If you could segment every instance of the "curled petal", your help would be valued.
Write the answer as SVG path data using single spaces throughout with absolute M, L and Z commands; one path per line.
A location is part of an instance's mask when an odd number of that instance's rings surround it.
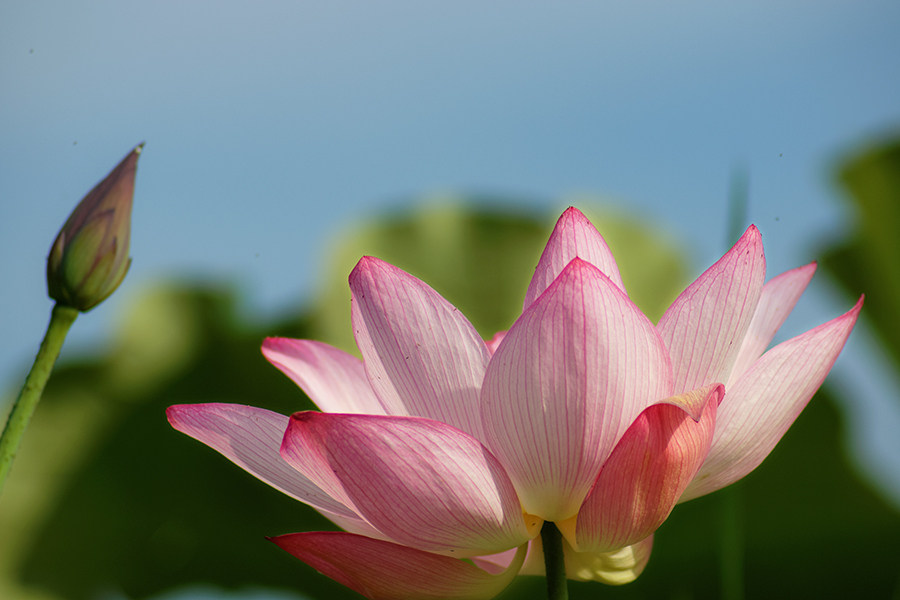
M 610 585 L 622 585 L 634 581 L 645 568 L 652 550 L 653 537 L 652 535 L 636 543 L 610 552 L 576 552 L 564 538 L 563 545 L 567 578 L 579 581 L 597 581 Z M 544 576 L 546 573 L 541 538 L 537 537 L 529 545 L 529 552 L 519 575 L 527 575 Z
M 541 521 L 533 517 L 527 523 L 511 482 L 496 459 L 473 437 L 446 424 L 422 418 L 324 414 L 313 411 L 294 414 L 284 439 L 282 454 L 288 462 L 337 497 L 345 498 L 370 524 L 392 540 L 418 549 L 464 557 L 497 552 L 521 545 L 539 533 Z
M 277 545 L 323 574 L 372 600 L 433 600 L 449 598 L 464 600 L 486 600 L 494 597 L 507 587 L 520 570 L 528 546 L 523 545 L 507 569 L 499 573 L 492 573 L 458 559 L 434 554 L 384 541 L 341 532 L 312 532 L 291 534 L 269 538 Z
M 546 520 L 560 521 L 575 515 L 601 468 L 621 436 L 645 407 L 671 395 L 671 370 L 665 348 L 653 326 L 618 287 L 592 265 L 576 257 L 546 291 L 516 321 L 490 361 L 482 392 L 482 411 L 487 445 L 510 474 L 525 510 Z
M 518 575 L 545 575 L 544 557 L 541 548 L 541 537 L 537 536 L 529 542 L 527 554 Z M 471 558 L 473 562 L 478 566 L 490 572 L 498 572 L 503 570 L 517 558 L 520 548 L 512 548 L 504 552 Z
M 289 417 L 263 409 L 240 405 L 214 404 L 177 405 L 167 408 L 167 418 L 174 428 L 208 445 L 242 468 L 271 486 L 325 513 L 330 513 L 353 522 L 359 519 L 358 515 L 345 503 L 332 496 L 305 476 L 297 471 L 281 458 L 279 451 L 284 433 L 288 426 Z
M 707 455 L 715 426 L 716 409 L 724 393 L 724 386 L 713 384 L 648 408 L 638 417 L 622 438 L 603 467 L 595 484 L 581 508 L 576 519 L 557 524 L 578 552 L 606 553 L 636 543 L 652 534 L 668 516 L 684 490 L 694 477 Z
M 726 388 L 730 389 L 731 385 L 763 354 L 774 336 L 794 307 L 809 283 L 816 269 L 816 263 L 812 263 L 783 273 L 766 283 L 762 291 L 758 305 L 736 360 Z
M 603 273 L 621 290 L 625 291 L 616 262 L 605 241 L 590 221 L 576 208 L 570 207 L 560 217 L 548 241 L 527 291 L 523 310 L 528 308 L 550 285 L 559 274 L 574 258 L 578 257 L 596 267 Z
M 490 355 L 485 343 L 462 313 L 422 281 L 387 263 L 371 257 L 363 257 L 350 275 L 354 332 L 372 386 L 388 414 L 418 416 L 442 421 L 482 439 L 478 397 L 484 374 Z
M 596 581 L 611 585 L 622 585 L 632 582 L 641 574 L 649 560 L 652 549 L 653 540 L 652 535 L 632 545 L 614 551 L 601 553 L 587 552 L 576 552 L 565 543 L 565 559 L 568 578 L 581 581 Z
M 361 360 L 327 344 L 317 341 L 267 337 L 262 346 L 262 353 L 270 362 L 294 381 L 323 412 L 373 414 L 386 414 L 370 385 Z
M 715 382 L 727 381 L 759 301 L 765 275 L 765 262 L 761 237 L 756 227 L 751 226 L 731 250 L 705 272 L 676 299 L 660 320 L 658 329 L 669 351 L 674 372 L 674 393 L 678 394 Z
M 694 480 L 685 491 L 680 502 L 701 496 L 726 486 L 742 478 L 756 468 L 771 451 L 821 385 L 844 345 L 856 321 L 863 302 L 861 297 L 855 307 L 843 315 L 777 346 L 766 353 L 728 390 L 718 413 L 716 430 L 708 456 Z

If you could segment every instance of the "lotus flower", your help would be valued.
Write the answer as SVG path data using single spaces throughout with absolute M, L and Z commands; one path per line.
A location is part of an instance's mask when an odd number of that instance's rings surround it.
M 619 584 L 634 580 L 648 561 L 654 532 L 678 502 L 709 493 L 744 477 L 764 459 L 825 379 L 856 321 L 863 299 L 849 312 L 763 353 L 811 278 L 815 263 L 784 273 L 764 285 L 765 263 L 760 233 L 752 226 L 729 252 L 686 289 L 654 327 L 627 296 L 613 256 L 594 226 L 572 207 L 558 221 L 527 290 L 523 312 L 510 329 L 486 343 L 456 308 L 418 279 L 376 258 L 364 257 L 350 275 L 353 331 L 363 360 L 317 341 L 270 338 L 263 343 L 263 355 L 304 390 L 323 412 L 300 412 L 288 417 L 257 408 L 218 404 L 172 406 L 167 416 L 174 427 L 212 447 L 260 479 L 318 510 L 346 531 L 295 533 L 271 540 L 322 573 L 370 598 L 491 598 L 519 574 L 543 574 L 540 531 L 545 520 L 561 530 L 568 578 Z

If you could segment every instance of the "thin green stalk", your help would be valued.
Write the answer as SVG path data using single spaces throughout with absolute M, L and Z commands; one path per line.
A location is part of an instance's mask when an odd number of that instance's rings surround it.
M 721 500 L 721 514 L 720 549 L 722 576 L 722 593 L 721 597 L 725 600 L 744 600 L 744 579 L 743 566 L 742 489 L 740 485 L 734 484 L 718 492 Z
M 14 405 L 0 439 L 0 491 L 1 493 L 24 434 L 43 392 L 44 388 L 59 354 L 67 333 L 78 314 L 77 309 L 56 304 L 53 309 L 49 325 L 32 368 Z
M 568 594 L 562 535 L 554 523 L 545 521 L 541 531 L 542 546 L 544 554 L 548 595 L 549 600 L 568 600 Z

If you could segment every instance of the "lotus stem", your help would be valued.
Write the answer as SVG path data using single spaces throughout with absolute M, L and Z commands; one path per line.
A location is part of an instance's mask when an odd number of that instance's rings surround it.
M 56 304 L 53 309 L 49 325 L 31 370 L 19 395 L 14 404 L 0 439 L 0 491 L 1 493 L 24 434 L 39 401 L 67 334 L 79 311 L 73 308 Z
M 553 522 L 544 522 L 541 532 L 541 537 L 544 555 L 548 595 L 549 600 L 568 600 L 568 592 L 562 534 Z

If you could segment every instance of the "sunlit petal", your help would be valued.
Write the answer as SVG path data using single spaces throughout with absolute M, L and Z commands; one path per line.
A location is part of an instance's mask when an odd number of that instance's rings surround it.
M 625 291 L 616 262 L 605 241 L 591 222 L 577 208 L 569 207 L 559 219 L 544 250 L 526 294 L 524 309 L 528 308 L 550 285 L 553 281 L 572 260 L 577 257 L 595 266 L 611 280 L 620 289 Z
M 314 412 L 301 412 L 292 416 L 281 452 L 290 464 L 336 496 L 346 498 L 361 516 L 392 540 L 415 548 L 467 557 L 497 552 L 521 545 L 539 533 L 541 521 L 532 517 L 527 524 L 512 484 L 496 459 L 473 437 L 443 423 L 421 418 L 326 414 Z M 333 490 L 340 486 L 342 493 Z
M 810 400 L 825 378 L 845 343 L 856 321 L 863 302 L 861 297 L 855 307 L 841 316 L 777 346 L 766 353 L 728 390 L 719 410 L 716 430 L 708 457 L 694 480 L 683 494 L 681 501 L 704 495 L 737 481 L 756 468 L 771 451 Z
M 592 552 L 576 552 L 566 540 L 562 540 L 565 560 L 565 566 L 568 579 L 580 581 L 596 581 L 611 585 L 623 585 L 634 581 L 641 573 L 649 560 L 653 544 L 653 536 L 650 536 L 632 545 L 609 552 L 598 553 Z M 546 574 L 541 538 L 539 537 L 531 542 L 526 560 L 519 574 L 543 576 Z
M 353 520 L 360 518 L 348 505 L 332 496 L 292 467 L 281 458 L 279 451 L 284 433 L 288 426 L 289 418 L 283 415 L 259 408 L 230 404 L 171 405 L 167 410 L 168 420 L 174 428 L 208 445 L 245 470 L 275 488 L 320 510 Z
M 264 356 L 298 385 L 323 412 L 374 414 L 385 414 L 370 384 L 362 360 L 331 346 L 318 341 L 270 337 L 265 340 L 262 346 Z
M 577 516 L 574 535 L 560 524 L 560 528 L 574 548 L 581 552 L 608 552 L 636 543 L 652 534 L 665 520 L 706 457 L 715 427 L 717 406 L 724 393 L 724 386 L 713 384 L 672 399 L 673 403 L 661 403 L 644 410 L 627 431 L 603 467 L 597 480 Z
M 442 421 L 482 439 L 478 397 L 484 373 L 490 357 L 487 346 L 463 314 L 423 282 L 395 267 L 375 258 L 363 257 L 351 274 L 350 283 L 353 300 L 353 327 L 371 384 L 388 414 L 420 416 Z
M 766 283 L 763 288 L 757 308 L 737 357 L 726 388 L 730 387 L 765 351 L 774 336 L 792 310 L 809 283 L 816 269 L 816 262 L 785 272 Z
M 634 581 L 643 571 L 649 560 L 653 544 L 653 535 L 629 546 L 613 551 L 601 553 L 587 552 L 576 552 L 564 541 L 566 570 L 569 578 L 582 581 L 596 581 L 611 585 L 623 585 Z
M 291 534 L 270 538 L 275 544 L 327 576 L 372 600 L 435 600 L 439 599 L 486 600 L 494 597 L 507 587 L 518 573 L 526 554 L 526 547 L 522 546 L 513 561 L 505 571 L 494 574 L 462 560 L 434 554 L 388 542 L 342 532 L 312 532 Z
M 658 329 L 669 351 L 674 372 L 674 393 L 678 394 L 715 382 L 727 381 L 758 304 L 765 276 L 765 260 L 761 238 L 758 230 L 752 225 L 736 244 L 722 258 L 706 271 L 679 296 L 666 312 L 658 324 Z
M 643 409 L 671 393 L 671 373 L 665 349 L 653 326 L 618 287 L 592 265 L 576 257 L 512 327 L 491 359 L 484 382 L 482 405 L 487 444 L 510 474 L 526 512 L 557 522 L 575 514 L 616 442 Z

